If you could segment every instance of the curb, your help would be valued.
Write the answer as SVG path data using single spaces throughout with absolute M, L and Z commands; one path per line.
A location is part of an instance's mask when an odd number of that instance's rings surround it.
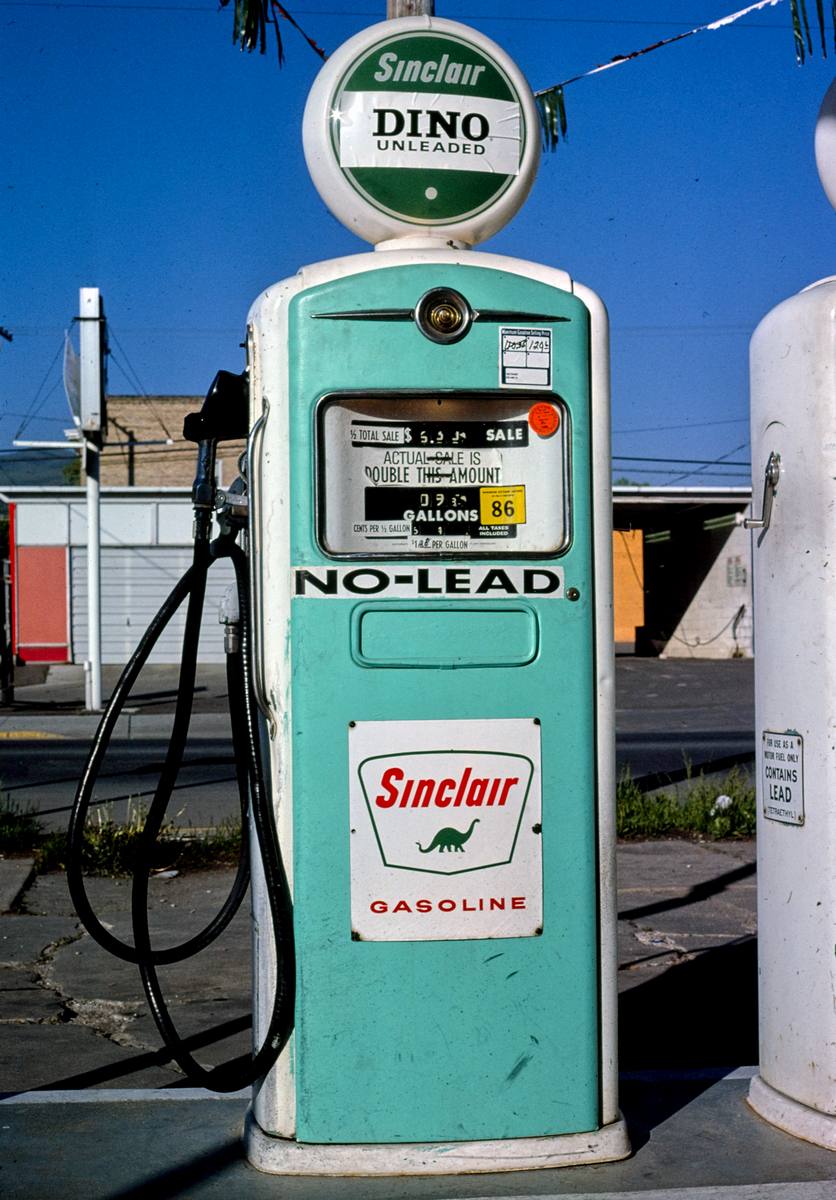
M 12 911 L 19 898 L 29 885 L 34 875 L 34 859 L 0 859 L 0 913 L 4 914 Z
M 100 718 L 94 715 L 41 715 L 23 716 L 0 716 L 0 741 L 25 741 L 64 740 L 91 741 L 96 732 Z M 130 714 L 121 716 L 114 727 L 112 741 L 167 739 L 171 731 L 174 714 L 170 712 L 151 715 Z M 190 739 L 228 739 L 230 735 L 229 715 L 225 713 L 197 713 L 192 716 L 190 723 Z

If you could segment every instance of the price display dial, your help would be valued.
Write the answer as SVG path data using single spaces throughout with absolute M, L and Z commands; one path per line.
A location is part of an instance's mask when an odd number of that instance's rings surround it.
M 317 422 L 318 490 L 318 537 L 323 551 L 337 557 L 418 557 L 455 554 L 490 556 L 559 555 L 570 541 L 568 434 L 569 415 L 562 400 L 537 394 L 394 394 L 386 396 L 329 396 L 319 403 Z

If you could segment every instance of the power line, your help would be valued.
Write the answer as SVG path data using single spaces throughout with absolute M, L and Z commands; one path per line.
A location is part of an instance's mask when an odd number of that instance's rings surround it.
M 747 441 L 720 456 L 709 465 L 720 465 L 732 455 L 744 449 L 749 443 Z M 697 470 L 684 473 L 672 481 L 675 483 L 694 476 L 706 474 L 706 466 L 697 467 Z
M 34 418 L 43 406 L 46 400 L 57 388 L 58 382 L 40 399 L 41 394 L 53 369 L 59 358 L 64 353 L 64 341 L 63 338 L 39 386 L 23 420 L 14 435 L 15 439 L 19 438 L 29 421 Z
M 647 463 L 655 462 L 684 465 L 696 465 L 711 466 L 716 465 L 718 460 L 707 460 L 685 459 L 662 457 L 652 457 L 613 455 L 613 461 L 643 462 Z M 738 467 L 751 468 L 751 462 L 725 462 L 724 465 L 731 467 Z
M 643 468 L 630 468 L 630 474 L 634 475 L 679 476 L 671 480 L 672 485 L 698 473 L 702 479 L 712 478 L 730 481 L 735 480 L 742 480 L 745 484 L 750 482 L 750 476 L 732 472 L 728 473 L 695 471 L 681 474 L 674 470 L 670 470 Z
M 0 414 L 0 420 L 6 417 L 18 417 L 16 418 L 26 417 L 27 414 L 17 411 L 8 409 L 4 409 Z M 45 422 L 66 425 L 69 418 L 63 418 L 42 416 L 38 419 L 42 422 Z
M 147 404 L 154 418 L 160 426 L 168 440 L 173 440 L 170 432 L 142 384 L 135 370 L 128 360 L 128 356 L 121 344 L 113 328 L 109 325 L 108 330 L 110 336 L 124 358 L 131 375 L 126 372 L 124 367 L 118 364 L 126 378 L 134 386 L 138 388 L 140 394 Z
M 142 397 L 147 399 L 147 393 L 129 359 L 112 325 L 108 325 L 108 332 L 109 338 L 113 341 L 118 348 L 125 360 L 125 366 L 118 362 L 116 364 L 119 368 L 131 386 L 135 388 Z M 111 349 L 110 354 L 116 360 Z
M 646 427 L 632 429 L 612 430 L 613 436 L 619 436 L 640 433 L 675 430 L 703 428 L 735 423 L 748 423 L 749 417 L 726 419 L 704 422 L 691 422 L 683 424 L 674 425 Z
M 57 10 L 68 9 L 173 13 L 216 17 L 218 10 L 216 6 L 125 3 L 106 3 L 100 0 L 0 0 L 0 8 L 47 9 Z M 666 18 L 656 20 L 621 18 L 616 19 L 521 15 L 491 16 L 480 12 L 459 14 L 456 19 L 500 23 L 530 23 L 566 25 L 667 27 L 689 29 L 694 23 Z M 349 17 L 372 17 L 380 20 L 380 10 L 346 9 L 299 8 L 294 4 L 294 9 L 300 16 Z M 738 22 L 736 27 L 759 31 L 768 30 L 784 31 L 792 26 L 788 23 L 770 23 Z

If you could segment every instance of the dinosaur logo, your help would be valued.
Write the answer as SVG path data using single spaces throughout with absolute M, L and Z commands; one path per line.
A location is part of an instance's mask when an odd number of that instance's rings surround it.
M 533 776 L 533 762 L 527 755 L 490 750 L 441 749 L 397 752 L 365 758 L 356 764 L 365 807 L 383 865 L 390 868 L 441 875 L 458 875 L 512 862 Z
M 450 851 L 464 852 L 464 845 L 472 835 L 475 825 L 479 822 L 479 818 L 474 818 L 466 832 L 461 832 L 451 827 L 444 827 L 436 833 L 431 842 L 426 848 L 422 847 L 419 842 L 415 842 L 420 852 L 424 855 L 437 848 L 441 852 L 445 850 Z

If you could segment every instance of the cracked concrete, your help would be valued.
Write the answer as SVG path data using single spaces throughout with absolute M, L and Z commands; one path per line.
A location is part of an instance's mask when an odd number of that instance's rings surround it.
M 621 1060 L 623 1066 L 713 1066 L 756 1062 L 754 842 L 700 843 L 669 841 L 619 845 L 619 988 L 621 992 Z M 82 929 L 72 909 L 63 874 L 37 877 L 24 893 L 18 912 L 0 917 L 0 1092 L 42 1088 L 167 1086 L 183 1079 L 169 1059 L 147 1007 L 136 967 L 111 957 Z M 220 940 L 197 958 L 160 969 L 160 977 L 177 1027 L 185 1038 L 207 1033 L 195 1055 L 202 1065 L 211 1066 L 248 1051 L 251 974 L 249 915 L 246 902 Z M 151 880 L 150 919 L 156 945 L 175 945 L 203 928 L 223 902 L 233 877 L 230 871 L 208 871 Z M 129 939 L 130 881 L 92 878 L 87 881 L 89 896 L 104 925 L 118 938 Z
M 160 1037 L 148 1012 L 137 967 L 107 955 L 81 926 L 72 909 L 63 874 L 38 877 L 25 892 L 18 912 L 0 917 L 0 1092 L 63 1087 L 167 1086 L 183 1078 L 161 1047 Z M 222 937 L 197 959 L 159 969 L 174 1022 L 185 1038 L 208 1031 L 209 1042 L 193 1052 L 201 1065 L 210 1066 L 247 1051 L 251 980 L 248 909 L 245 904 Z M 224 900 L 231 881 L 231 872 L 214 871 L 151 881 L 150 922 L 156 946 L 176 945 L 204 927 Z M 124 880 L 90 879 L 87 890 L 104 926 L 117 937 L 130 941 L 130 883 Z

